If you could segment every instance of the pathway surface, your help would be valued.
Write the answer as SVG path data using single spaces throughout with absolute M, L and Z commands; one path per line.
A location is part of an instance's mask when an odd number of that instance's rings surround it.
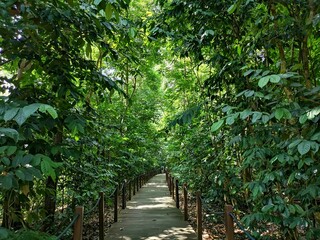
M 197 240 L 196 235 L 191 226 L 183 220 L 183 216 L 179 209 L 175 208 L 175 203 L 169 193 L 165 180 L 165 174 L 158 174 L 149 180 L 127 204 L 127 208 L 120 211 L 118 222 L 113 224 L 112 225 L 107 234 L 106 239 L 115 240 L 113 239 L 136 240 L 165 240 L 169 239 L 174 240 Z

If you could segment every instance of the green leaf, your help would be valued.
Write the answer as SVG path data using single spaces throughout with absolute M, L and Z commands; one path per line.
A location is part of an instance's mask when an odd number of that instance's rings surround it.
M 249 70 L 248 70 L 242 75 L 245 77 L 249 75 L 253 72 L 255 71 L 251 69 Z
M 269 120 L 270 119 L 268 115 L 263 115 L 262 117 L 262 121 L 265 125 Z
M 231 125 L 235 122 L 235 117 L 236 116 L 233 115 L 229 116 L 226 120 L 226 124 Z
M 275 118 L 278 120 L 282 119 L 284 117 L 285 111 L 284 113 L 284 108 L 278 108 L 277 110 L 276 108 L 275 114 Z
M 39 106 L 39 111 L 44 113 L 46 112 L 50 114 L 52 118 L 56 119 L 58 116 L 57 112 L 56 111 L 52 106 L 45 104 L 41 104 L 40 108 Z
M 267 76 L 260 78 L 260 79 L 258 83 L 258 85 L 261 89 L 262 88 L 267 85 L 267 84 L 269 81 L 269 76 Z
M 303 114 L 305 115 L 301 115 L 299 118 L 299 122 L 302 124 L 304 124 L 308 119 L 308 118 L 307 114 Z
M 21 109 L 20 109 L 14 119 L 18 124 L 20 127 L 27 119 L 27 118 L 24 114 L 23 110 Z
M 260 210 L 265 213 L 268 212 L 270 211 L 268 210 L 270 210 L 275 206 L 272 204 L 268 204 L 270 205 L 266 205 Z
M 11 175 L 7 175 L 3 176 L 0 176 L 0 186 L 4 189 L 8 190 L 12 188 L 13 183 L 12 179 L 13 180 Z
M 311 140 L 320 142 L 320 132 L 319 132 L 315 134 L 311 137 L 310 141 Z
M 25 175 L 23 171 L 19 169 L 15 171 L 15 174 L 20 180 L 25 181 Z
M 4 165 L 9 166 L 10 164 L 10 159 L 6 157 L 2 157 L 1 160 Z
M 28 118 L 38 110 L 41 105 L 42 104 L 36 103 L 29 105 L 22 108 L 23 113 L 26 118 Z
M 7 156 L 10 156 L 16 152 L 17 148 L 16 146 L 9 146 L 7 149 Z
M 249 109 L 247 109 L 243 111 L 240 113 L 240 117 L 243 121 L 245 119 L 252 114 L 252 111 Z
M 234 12 L 237 8 L 237 4 L 235 4 L 231 5 L 228 9 L 227 12 L 230 14 L 234 13 Z
M 309 152 L 311 148 L 311 145 L 309 141 L 302 141 L 298 146 L 298 152 L 302 155 L 303 155 Z
M 262 113 L 260 112 L 254 112 L 252 119 L 252 123 L 254 123 L 258 121 L 262 116 Z
M 211 127 L 211 131 L 214 132 L 220 129 L 224 123 L 224 120 L 222 119 L 217 122 L 213 123 Z
M 98 6 L 101 2 L 103 0 L 94 0 L 94 5 Z
M 33 158 L 30 163 L 32 166 L 38 166 L 40 164 L 42 156 L 44 155 L 41 154 L 36 154 Z
M 298 139 L 294 141 L 290 144 L 289 144 L 288 148 L 291 149 L 289 148 L 294 148 L 295 147 L 303 141 L 300 139 Z
M 270 82 L 275 83 L 281 82 L 280 81 L 281 79 L 279 75 L 270 75 L 269 78 Z
M 17 142 L 19 138 L 19 134 L 15 129 L 9 128 L 4 128 L 0 127 L 0 135 L 2 134 L 12 139 L 16 142 Z
M 112 18 L 113 10 L 113 6 L 109 3 L 108 3 L 105 9 L 106 18 L 109 20 Z
M 19 108 L 12 108 L 8 110 L 5 112 L 4 119 L 4 121 L 8 121 L 13 119 L 17 114 L 19 110 Z

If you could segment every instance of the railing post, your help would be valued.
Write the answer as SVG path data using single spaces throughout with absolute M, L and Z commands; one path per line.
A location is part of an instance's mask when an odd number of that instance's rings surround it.
M 168 172 L 166 171 L 165 170 L 166 182 L 168 185 Z
M 230 215 L 230 212 L 231 214 L 233 210 L 233 206 L 231 205 L 225 205 L 224 214 L 225 221 L 226 237 L 227 240 L 234 240 L 234 226 L 233 219 Z
M 142 176 L 140 174 L 139 179 L 139 188 L 143 187 L 142 186 Z
M 117 222 L 118 220 L 118 200 L 119 190 L 119 186 L 117 186 L 114 194 L 114 222 Z
M 77 220 L 74 225 L 74 227 L 73 240 L 82 240 L 83 227 L 83 223 L 84 207 L 82 206 L 77 206 L 75 209 L 75 214 L 79 216 Z
M 172 190 L 172 196 L 173 200 L 175 198 L 174 191 L 175 193 L 174 189 L 175 185 L 174 177 L 172 177 L 172 186 L 171 184 Z
M 134 178 L 132 181 L 133 185 L 133 197 L 135 195 L 136 191 L 136 184 L 135 186 L 136 182 Z
M 197 238 L 198 240 L 202 240 L 202 206 L 201 197 L 201 193 L 199 190 L 196 195 L 196 203 L 197 219 Z
M 184 220 L 187 221 L 188 219 L 188 199 L 187 186 L 185 183 L 183 188 L 184 200 Z
M 139 190 L 139 175 L 136 180 L 136 186 L 137 188 L 136 189 L 138 193 Z
M 172 195 L 172 191 L 171 182 L 171 177 L 169 174 L 168 181 L 168 185 L 170 196 Z
M 132 183 L 130 179 L 129 184 L 129 191 L 128 189 L 129 193 L 128 199 L 131 200 L 132 196 Z
M 176 206 L 179 210 L 180 205 L 179 204 L 180 201 L 179 196 L 179 183 L 177 179 L 176 182 Z
M 123 183 L 122 194 L 122 209 L 125 209 L 126 207 L 126 181 L 125 179 Z
M 99 240 L 104 240 L 104 194 L 105 193 L 101 192 L 98 194 L 100 195 L 99 206 Z

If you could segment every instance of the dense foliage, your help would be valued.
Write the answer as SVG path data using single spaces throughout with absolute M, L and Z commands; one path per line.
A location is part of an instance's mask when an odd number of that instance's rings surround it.
M 59 219 L 57 210 L 66 208 L 71 209 L 77 204 L 89 204 L 96 200 L 100 191 L 112 192 L 116 183 L 129 179 L 157 166 L 159 147 L 155 123 L 159 119 L 158 106 L 160 79 L 152 69 L 153 58 L 141 47 L 145 44 L 144 34 L 137 35 L 141 28 L 140 19 L 128 18 L 129 1 L 122 0 L 112 1 L 103 0 L 87 1 L 12 1 L 8 0 L 0 2 L 0 83 L 2 87 L 0 94 L 0 153 L 1 157 L 0 176 L 2 226 L 9 229 L 17 229 L 25 227 L 55 232 L 59 230 L 52 222 Z M 139 67 L 138 59 L 145 62 L 144 67 Z M 0 229 L 0 235 L 7 234 L 4 229 Z
M 0 183 L 3 227 L 13 230 L 25 227 L 55 232 L 53 223 L 61 218 L 59 210 L 70 209 L 76 204 L 93 203 L 100 191 L 111 192 L 116 183 L 128 179 L 163 163 L 181 180 L 188 183 L 190 189 L 201 190 L 206 201 L 220 207 L 227 203 L 233 204 L 242 217 L 242 221 L 257 238 L 298 239 L 302 237 L 313 239 L 319 235 L 319 211 L 320 182 L 319 176 L 320 112 L 320 5 L 317 0 L 256 0 L 224 0 L 220 1 L 186 0 L 131 1 L 127 0 L 59 0 L 37 1 L 4 0 L 0 2 Z M 0 229 L 0 234 L 11 234 L 8 230 Z M 35 233 L 20 231 L 21 236 Z M 267 234 L 270 227 L 274 230 L 272 235 Z
M 184 76 L 176 79 L 175 91 L 184 91 L 177 100 L 188 105 L 184 108 L 176 108 L 180 113 L 169 120 L 171 126 L 177 125 L 171 132 L 170 156 L 167 161 L 177 176 L 197 189 L 201 189 L 208 199 L 216 204 L 233 203 L 236 208 L 244 213 L 243 221 L 257 237 L 262 238 L 269 225 L 278 227 L 278 231 L 274 231 L 273 237 L 284 239 L 297 239 L 303 236 L 312 239 L 319 235 L 319 154 L 320 134 L 319 121 L 320 115 L 319 60 L 320 6 L 318 1 L 227 1 L 158 1 L 162 7 L 162 11 L 151 25 L 151 33 L 154 38 L 163 38 L 171 40 L 176 54 L 185 62 L 193 62 L 186 69 Z M 180 87 L 187 80 L 189 85 L 200 83 L 200 87 Z M 200 113 L 195 106 L 201 108 Z

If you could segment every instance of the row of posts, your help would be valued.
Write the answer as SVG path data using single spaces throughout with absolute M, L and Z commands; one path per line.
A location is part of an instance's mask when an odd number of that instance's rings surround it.
M 231 213 L 233 212 L 233 206 L 231 205 L 225 205 L 224 212 L 225 225 L 226 235 L 226 240 L 234 240 L 234 224 L 233 219 L 230 214 Z M 168 186 L 171 197 L 172 196 L 176 203 L 176 207 L 180 209 L 179 192 L 179 181 L 166 172 L 166 179 Z M 201 193 L 199 190 L 196 194 L 196 211 L 197 217 L 196 221 L 197 225 L 197 238 L 198 240 L 202 240 L 203 229 L 202 224 L 202 206 Z M 188 197 L 187 184 L 183 184 L 183 192 L 184 220 L 187 221 L 189 216 L 188 215 Z
M 118 221 L 119 198 L 121 190 L 122 209 L 126 209 L 127 195 L 127 187 L 128 189 L 128 200 L 131 200 L 132 196 L 136 194 L 143 185 L 153 176 L 158 172 L 153 171 L 148 174 L 142 175 L 133 180 L 128 182 L 124 181 L 121 187 L 117 186 L 113 195 L 114 199 L 114 222 Z M 82 240 L 83 227 L 84 211 L 84 206 L 77 206 L 75 209 L 75 216 L 79 216 L 78 217 L 74 225 L 73 240 Z M 104 240 L 104 224 L 105 218 L 104 220 L 105 213 L 104 208 L 105 210 L 104 203 L 104 193 L 100 191 L 99 196 L 99 240 Z

